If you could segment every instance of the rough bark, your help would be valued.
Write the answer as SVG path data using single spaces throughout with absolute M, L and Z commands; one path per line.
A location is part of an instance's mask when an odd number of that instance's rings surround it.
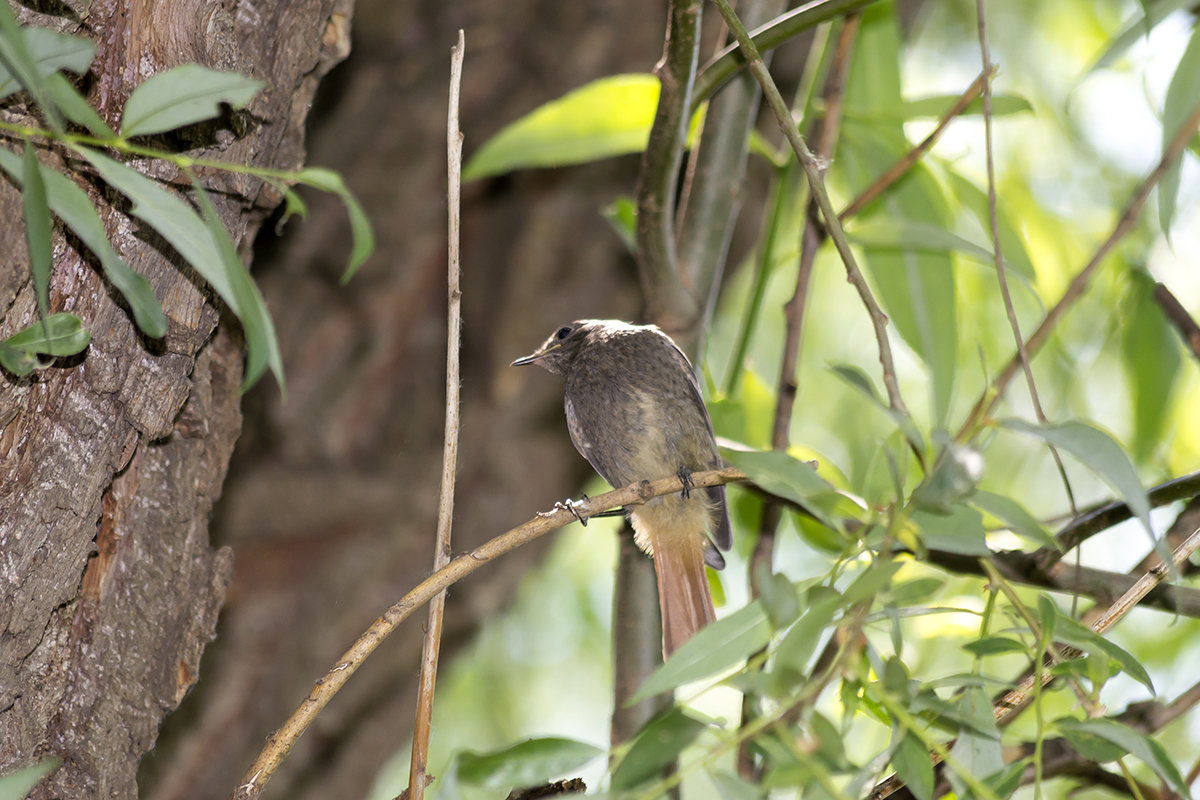
M 460 26 L 467 30 L 462 112 L 467 156 L 501 126 L 555 96 L 599 76 L 650 69 L 661 51 L 663 8 L 633 0 L 598 5 L 536 0 L 431 3 L 361 0 L 356 10 L 352 56 L 321 86 L 311 140 L 311 162 L 341 170 L 377 225 L 379 252 L 347 288 L 335 286 L 347 238 L 344 217 L 335 204 L 314 196 L 308 221 L 292 225 L 278 241 L 264 231 L 255 265 L 280 329 L 289 384 L 286 402 L 268 389 L 247 399 L 247 423 L 218 514 L 220 536 L 235 549 L 237 566 L 218 641 L 210 648 L 198 687 L 171 720 L 142 784 L 155 800 L 226 797 L 268 735 L 371 620 L 430 570 L 442 429 L 445 316 L 445 112 L 450 49 Z M 637 317 L 641 305 L 633 263 L 598 212 L 617 195 L 633 191 L 636 156 L 585 167 L 522 173 L 465 187 L 463 239 L 463 417 L 454 539 L 456 553 L 511 526 L 575 492 L 590 469 L 571 447 L 563 421 L 561 386 L 549 376 L 506 367 L 563 321 L 583 316 Z M 404 747 L 410 734 L 421 624 L 412 621 L 379 649 L 304 737 L 264 794 L 292 798 L 360 797 L 388 756 Z M 537 555 L 527 548 L 451 589 L 447 614 L 444 665 L 475 627 L 495 613 Z
M 91 261 L 68 239 L 56 239 L 51 305 L 83 317 L 94 338 L 85 354 L 25 380 L 0 375 L 0 772 L 54 754 L 64 763 L 33 797 L 135 797 L 138 761 L 153 746 L 161 720 L 195 681 L 231 577 L 231 551 L 211 546 L 207 528 L 240 426 L 241 345 L 235 324 L 224 318 L 208 290 L 168 247 L 123 215 L 114 197 L 95 196 L 119 253 L 150 279 L 171 324 L 164 342 L 143 340 Z M 292 168 L 302 163 L 303 124 L 318 78 L 345 53 L 344 21 L 350 9 L 331 0 L 231 6 L 191 0 L 97 0 L 71 32 L 94 36 L 99 48 L 90 85 L 92 98 L 111 121 L 130 89 L 151 73 L 188 61 L 263 77 L 269 87 L 249 106 L 248 127 L 236 134 L 227 125 L 209 128 L 201 155 L 263 165 Z M 8 256 L 0 268 L 0 336 L 6 336 L 33 320 L 35 304 L 22 242 L 18 193 L 8 183 L 0 187 L 0 244 Z M 253 179 L 208 173 L 201 178 L 216 194 L 220 216 L 237 240 L 249 240 L 279 198 Z M 62 26 L 63 22 L 21 9 L 29 22 Z

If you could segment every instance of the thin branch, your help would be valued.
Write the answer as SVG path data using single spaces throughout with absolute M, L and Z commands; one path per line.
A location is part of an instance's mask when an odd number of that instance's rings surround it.
M 1200 360 L 1200 327 L 1169 289 L 1163 283 L 1156 283 L 1153 293 L 1153 298 L 1160 307 L 1169 321 L 1173 324 L 1186 345 L 1197 360 Z
M 886 328 L 887 319 L 874 297 L 855 259 L 824 186 L 822 175 L 824 167 L 809 149 L 799 132 L 786 105 L 753 42 L 727 0 L 714 0 L 724 20 L 736 37 L 749 68 L 763 89 L 764 97 L 804 171 L 829 233 L 846 269 L 848 278 L 857 291 L 870 317 L 878 345 L 883 381 L 888 393 L 890 407 L 895 411 L 908 414 L 900 393 L 894 363 Z
M 690 114 L 692 90 L 698 61 L 702 0 L 671 0 L 663 57 L 653 69 L 661 86 L 656 114 L 641 163 L 637 193 L 637 248 L 639 272 L 647 308 L 647 316 L 670 334 L 689 331 L 698 319 L 701 304 L 680 273 L 677 262 L 674 232 L 676 188 Z
M 769 51 L 823 22 L 847 15 L 875 2 L 875 0 L 819 0 L 799 7 L 755 29 L 751 34 L 754 46 L 759 53 Z M 702 67 L 696 79 L 693 97 L 693 110 L 716 93 L 724 83 L 747 66 L 747 60 L 740 48 L 740 44 L 735 41 Z
M 319 713 L 362 665 L 367 657 L 408 617 L 440 592 L 497 558 L 577 519 L 575 514 L 564 506 L 551 511 L 539 513 L 535 518 L 488 541 L 476 548 L 453 559 L 419 584 L 377 618 L 321 679 L 293 714 L 273 733 L 233 794 L 234 800 L 249 800 L 257 797 L 299 738 Z M 574 507 L 585 519 L 610 509 L 642 504 L 655 497 L 679 492 L 679 477 L 669 476 L 653 481 L 644 481 L 582 501 Z M 691 477 L 694 487 L 700 488 L 747 480 L 747 476 L 737 468 L 728 468 L 694 473 Z
M 1189 117 L 1175 133 L 1157 165 L 1139 186 L 1110 234 L 1071 282 L 1060 299 L 1025 343 L 1028 355 L 1035 355 L 1047 341 L 1051 332 L 1065 313 L 1084 293 L 1096 268 L 1122 238 L 1132 230 L 1150 193 L 1187 145 L 1200 125 L 1200 106 L 1197 106 Z M 1020 368 L 1020 353 L 1013 356 L 1005 367 L 984 390 L 956 435 L 958 442 L 967 441 L 991 414 Z
M 950 123 L 963 113 L 981 93 L 986 81 L 990 76 L 988 72 L 982 72 L 960 96 L 947 112 L 943 114 L 934 128 L 921 142 L 910 150 L 848 204 L 839 214 L 839 219 L 843 221 L 856 215 L 898 180 L 924 156 L 940 138 Z
M 461 322 L 460 256 L 461 166 L 463 136 L 459 126 L 459 101 L 465 44 L 464 31 L 459 29 L 457 46 L 452 47 L 447 128 L 448 274 L 448 329 L 446 375 L 446 401 L 443 461 L 434 561 L 434 571 L 444 568 L 451 558 L 451 539 L 460 415 L 460 358 Z M 421 800 L 428 781 L 427 773 L 428 749 L 446 594 L 444 589 L 432 599 L 424 638 L 418 685 L 418 695 L 409 773 L 409 800 Z

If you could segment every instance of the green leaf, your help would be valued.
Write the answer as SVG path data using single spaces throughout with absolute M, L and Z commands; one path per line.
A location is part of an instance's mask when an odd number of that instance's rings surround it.
M 47 93 L 62 113 L 68 120 L 84 127 L 97 137 L 115 139 L 117 135 L 105 122 L 73 85 L 61 74 L 56 73 L 47 77 L 46 84 Z
M 87 71 L 95 55 L 96 45 L 87 39 L 59 33 L 47 28 L 35 27 L 19 28 L 32 68 L 37 75 L 45 78 L 62 69 L 80 75 Z M 5 65 L 0 67 L 0 99 L 22 89 L 22 84 Z
M 944 94 L 906 100 L 901 107 L 902 113 L 901 119 L 906 120 L 920 118 L 941 118 L 959 101 L 960 94 Z M 1032 111 L 1032 105 L 1025 98 L 1015 95 L 994 94 L 991 98 L 991 113 L 993 117 L 1003 116 Z M 980 115 L 984 111 L 981 98 L 975 98 L 959 116 Z
M 933 765 L 927 749 L 919 737 L 912 732 L 898 729 L 896 733 L 901 737 L 892 757 L 892 762 L 897 773 L 918 800 L 933 800 L 934 776 Z
M 0 343 L 0 366 L 20 377 L 45 366 L 38 355 L 61 356 L 75 355 L 87 347 L 91 336 L 77 316 L 65 312 L 52 314 L 16 333 Z
M 99 259 L 106 276 L 128 302 L 140 329 L 152 338 L 161 338 L 167 332 L 167 322 L 152 288 L 145 277 L 133 271 L 114 251 L 109 241 L 104 226 L 83 190 L 64 175 L 45 165 L 40 165 L 40 173 L 46 187 L 48 203 L 53 213 L 59 217 Z M 22 172 L 21 160 L 9 150 L 0 147 L 0 167 L 14 179 L 20 181 Z
M 978 490 L 971 496 L 970 504 L 995 517 L 1008 527 L 1012 532 L 1037 543 L 1041 546 L 1061 550 L 1061 545 L 1024 507 L 1010 498 L 984 490 Z
M 1145 36 L 1164 19 L 1179 10 L 1189 8 L 1194 4 L 1194 0 L 1156 0 L 1152 3 L 1143 3 L 1142 11 L 1126 23 L 1120 33 L 1110 39 L 1110 44 L 1084 74 L 1088 75 L 1114 65 L 1121 55 Z
M 61 763 L 59 758 L 49 758 L 36 763 L 16 769 L 0 777 L 0 800 L 21 800 L 26 797 L 30 790 L 55 769 Z
M 984 556 L 991 554 L 987 544 L 981 516 L 978 511 L 963 504 L 956 504 L 951 508 L 950 513 L 937 513 L 916 509 L 909 518 L 918 529 L 922 541 L 927 548 L 965 555 Z
M 80 153 L 94 166 L 105 182 L 133 201 L 132 214 L 152 227 L 209 282 L 238 318 L 246 331 L 247 345 L 251 351 L 261 347 L 267 348 L 266 360 L 282 384 L 282 365 L 274 330 L 261 297 L 244 268 L 232 274 L 226 269 L 224 257 L 210 229 L 191 207 L 153 181 L 120 163 L 89 149 L 80 149 Z M 242 304 L 242 297 L 253 297 L 252 307 L 246 309 Z M 234 283 L 250 283 L 250 293 L 242 287 L 235 289 Z M 253 352 L 247 356 L 258 364 L 259 353 Z M 266 328 L 251 328 L 265 322 Z
M 10 5 L 6 3 L 0 3 L 0 65 L 8 75 L 14 76 L 19 85 L 29 92 L 50 126 L 57 132 L 62 132 L 62 122 L 56 108 L 50 103 L 46 90 L 42 69 L 35 60 L 24 29 L 19 27 Z
M 226 103 L 235 108 L 243 108 L 265 85 L 264 81 L 235 73 L 218 71 L 198 64 L 184 64 L 152 75 L 135 88 L 126 103 L 122 117 L 121 132 L 124 137 L 144 136 L 172 130 L 217 116 L 220 112 L 220 103 Z
M 832 364 L 830 367 L 834 374 L 846 383 L 857 390 L 886 412 L 893 420 L 908 442 L 919 451 L 923 451 L 925 447 L 924 439 L 909 415 L 891 408 L 878 394 L 873 383 L 861 368 L 851 364 Z
M 30 265 L 39 313 L 43 318 L 49 315 L 49 284 L 52 265 L 51 221 L 46 192 L 34 146 L 26 140 L 23 148 L 22 183 L 24 189 L 22 196 L 26 234 Z
M 919 509 L 944 514 L 951 513 L 957 503 L 973 494 L 983 471 L 983 459 L 978 450 L 947 439 L 932 471 L 913 493 L 913 501 Z
M 904 250 L 916 252 L 947 253 L 958 251 L 989 264 L 994 262 L 994 256 L 991 250 L 937 226 L 909 220 L 873 217 L 845 232 L 850 242 L 879 250 Z
M 615 791 L 628 790 L 660 775 L 663 768 L 675 761 L 684 748 L 690 744 L 705 728 L 705 724 L 687 715 L 679 707 L 673 707 L 647 724 L 633 739 L 629 750 L 616 767 L 612 775 L 611 788 Z
M 588 162 L 617 155 L 640 152 L 645 148 L 656 111 L 660 87 L 658 79 L 650 74 L 628 74 L 600 78 L 547 103 L 507 126 L 483 144 L 466 163 L 461 178 L 465 182 L 524 168 L 560 166 Z
M 732 773 L 717 771 L 709 774 L 717 789 L 720 800 L 761 800 L 764 796 L 764 790 Z
M 804 678 L 808 664 L 816 650 L 817 642 L 832 620 L 834 614 L 843 604 L 842 594 L 826 586 L 816 586 L 809 589 L 805 598 L 805 610 L 799 621 L 788 630 L 781 640 L 774 654 L 774 670 L 785 684 L 782 688 L 786 688 L 796 681 Z
M 636 204 L 633 198 L 627 195 L 622 195 L 614 200 L 602 210 L 602 214 L 630 254 L 636 254 L 636 221 L 637 213 Z
M 1154 695 L 1155 690 L 1150 676 L 1142 664 L 1130 653 L 1115 643 L 1097 633 L 1087 626 L 1074 619 L 1060 614 L 1057 618 L 1053 634 L 1055 638 L 1090 654 L 1109 658 L 1118 664 L 1122 671 L 1143 685 Z
M 745 472 L 754 484 L 769 493 L 801 506 L 824 524 L 835 530 L 841 530 L 841 522 L 828 512 L 839 498 L 833 487 L 817 474 L 813 467 L 781 451 L 748 451 L 725 449 L 721 452 L 725 461 Z
M 300 170 L 295 176 L 296 180 L 317 189 L 337 195 L 347 210 L 352 236 L 352 250 L 347 267 L 339 281 L 344 285 L 349 281 L 374 250 L 375 242 L 373 231 L 369 220 L 362 207 L 348 189 L 341 175 L 329 169 L 310 167 Z
M 269 363 L 283 389 L 283 368 L 272 322 L 264 302 L 239 255 L 235 246 L 210 199 L 198 180 L 193 175 L 192 185 L 206 225 L 220 256 L 226 279 L 237 297 L 238 305 L 246 314 L 242 321 L 247 341 L 247 360 L 242 386 L 243 392 L 253 386 Z
M 866 599 L 874 597 L 888 588 L 896 572 L 900 569 L 902 562 L 895 559 L 876 559 L 846 588 L 842 598 L 843 604 L 849 606 Z
M 1122 359 L 1128 374 L 1133 403 L 1133 450 L 1137 462 L 1146 463 L 1166 439 L 1166 424 L 1170 416 L 1168 412 L 1172 391 L 1180 376 L 1181 359 L 1178 339 L 1153 297 L 1154 280 L 1144 272 L 1135 269 L 1128 272 L 1130 283 L 1123 303 L 1120 330 Z
M 1039 437 L 1049 443 L 1070 453 L 1084 465 L 1091 469 L 1119 494 L 1154 540 L 1149 517 L 1150 505 L 1144 488 L 1128 456 L 1112 437 L 1096 428 L 1077 421 L 1042 426 L 1015 419 L 1008 419 L 1000 423 L 1005 427 Z M 1169 562 L 1169 552 L 1166 556 Z
M 739 610 L 704 627 L 675 651 L 667 661 L 652 673 L 628 702 L 632 704 L 687 683 L 710 677 L 729 669 L 766 645 L 771 635 L 771 628 L 761 602 L 755 600 Z
M 575 770 L 603 753 L 603 749 L 571 739 L 549 737 L 526 740 L 510 747 L 484 754 L 464 753 L 458 756 L 457 778 L 462 782 L 486 787 L 510 789 L 545 784 L 561 775 Z
M 1024 655 L 1028 654 L 1029 650 L 1021 641 L 1005 636 L 985 636 L 963 644 L 962 648 L 977 658 L 995 655 L 1002 655 L 1016 653 Z
M 967 774 L 974 776 L 988 775 L 998 772 L 1004 768 L 1000 733 L 996 725 L 988 693 L 982 687 L 969 687 L 963 693 L 958 704 L 962 716 L 971 722 L 960 729 L 956 740 L 950 752 L 956 764 Z M 967 788 L 959 779 L 959 772 L 950 769 L 948 776 L 959 798 L 968 796 Z
M 1065 734 L 1069 732 L 1090 734 L 1115 744 L 1142 760 L 1156 772 L 1179 797 L 1190 798 L 1190 791 L 1177 767 L 1158 741 L 1109 717 L 1085 720 L 1061 719 L 1055 722 L 1055 726 Z
M 1162 146 L 1165 151 L 1182 126 L 1200 104 L 1200 81 L 1195 81 L 1195 76 L 1200 73 L 1200 26 L 1193 30 L 1191 38 L 1177 65 L 1164 100 L 1162 131 Z M 1175 213 L 1181 174 L 1181 159 L 1177 157 L 1164 174 L 1159 184 L 1159 222 L 1162 230 L 1168 237 Z
M 772 628 L 776 630 L 788 626 L 799 618 L 801 609 L 796 587 L 786 576 L 778 573 L 772 573 L 768 564 L 760 563 L 757 572 L 757 582 L 760 598 Z

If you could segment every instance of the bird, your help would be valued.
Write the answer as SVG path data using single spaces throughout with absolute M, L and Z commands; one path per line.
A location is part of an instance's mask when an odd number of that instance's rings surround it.
M 614 320 L 581 319 L 558 328 L 535 352 L 511 362 L 513 366 L 536 364 L 564 378 L 564 406 L 569 435 L 576 449 L 608 483 L 615 487 L 675 475 L 681 480 L 681 491 L 652 499 L 627 511 L 639 547 L 653 558 L 662 620 L 664 659 L 716 616 L 704 565 L 722 569 L 725 561 L 720 551 L 731 548 L 732 533 L 724 485 L 692 490 L 690 473 L 722 467 L 712 427 L 692 365 L 671 339 L 655 325 L 636 325 Z

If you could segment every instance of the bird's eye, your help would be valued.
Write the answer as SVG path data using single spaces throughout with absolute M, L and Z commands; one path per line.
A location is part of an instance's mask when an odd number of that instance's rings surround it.
M 564 326 L 557 331 L 555 335 L 556 339 L 562 340 L 568 337 L 572 332 L 573 328 L 569 326 Z

